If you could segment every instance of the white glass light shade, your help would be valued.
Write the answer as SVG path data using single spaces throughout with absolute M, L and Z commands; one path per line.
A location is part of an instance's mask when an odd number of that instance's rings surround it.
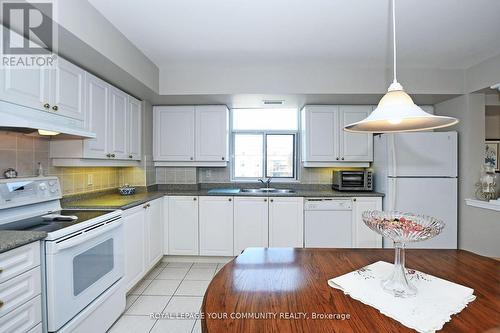
M 38 133 L 39 135 L 48 136 L 53 136 L 61 134 L 58 132 L 46 130 L 40 129 L 38 129 Z

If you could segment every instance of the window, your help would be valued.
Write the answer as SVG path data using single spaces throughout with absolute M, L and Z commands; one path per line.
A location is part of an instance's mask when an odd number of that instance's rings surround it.
M 296 165 L 296 146 L 298 127 L 298 111 L 294 109 L 232 109 L 232 116 L 233 161 L 232 176 L 233 180 L 254 180 L 265 177 L 271 177 L 283 180 L 297 180 Z

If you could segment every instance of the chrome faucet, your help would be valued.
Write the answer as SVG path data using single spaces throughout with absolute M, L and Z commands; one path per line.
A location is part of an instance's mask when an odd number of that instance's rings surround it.
M 257 180 L 262 183 L 264 185 L 266 185 L 266 188 L 269 189 L 272 178 L 273 177 L 268 177 L 267 180 L 263 180 L 265 179 L 263 178 Z

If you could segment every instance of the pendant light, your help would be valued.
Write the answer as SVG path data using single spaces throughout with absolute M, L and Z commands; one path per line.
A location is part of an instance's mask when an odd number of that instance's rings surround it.
M 393 39 L 393 71 L 394 79 L 387 92 L 380 101 L 377 107 L 368 117 L 361 121 L 347 125 L 344 129 L 345 131 L 356 132 L 383 133 L 400 132 L 421 131 L 446 127 L 459 123 L 456 118 L 444 116 L 436 116 L 426 112 L 416 105 L 408 94 L 404 90 L 401 84 L 397 81 L 396 70 L 396 25 L 395 0 L 392 0 L 392 17 Z

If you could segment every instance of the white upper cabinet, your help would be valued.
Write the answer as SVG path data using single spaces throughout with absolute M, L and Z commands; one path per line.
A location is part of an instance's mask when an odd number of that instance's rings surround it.
M 268 247 L 269 243 L 268 236 L 268 197 L 234 197 L 234 248 L 233 255 L 239 255 L 246 247 Z
M 338 106 L 306 106 L 303 111 L 304 127 L 303 144 L 304 156 L 303 161 L 320 162 L 334 161 L 339 158 L 337 141 L 338 133 Z
M 228 157 L 228 108 L 223 105 L 209 105 L 207 106 L 160 106 L 154 107 L 154 160 L 156 166 L 226 166 Z
M 141 156 L 142 148 L 141 149 L 142 142 L 141 138 L 142 128 L 142 123 L 141 102 L 138 100 L 128 95 L 127 123 L 128 127 L 127 135 L 128 143 L 127 151 L 129 159 L 136 160 L 140 160 Z
M 86 129 L 96 134 L 96 138 L 90 139 L 62 140 L 51 140 L 50 147 L 50 155 L 54 166 L 130 166 L 137 165 L 137 161 L 141 159 L 142 129 L 142 111 L 140 101 L 130 96 L 100 79 L 88 73 L 84 73 L 84 95 L 85 99 L 84 122 Z
M 180 196 L 173 196 L 168 198 L 168 237 L 169 255 L 199 255 L 198 239 L 199 235 L 198 216 L 198 197 Z
M 226 197 L 204 196 L 199 198 L 199 213 L 200 245 L 200 255 L 221 256 L 233 256 L 233 197 Z
M 382 210 L 382 198 L 378 197 L 357 197 L 353 199 L 353 226 L 352 243 L 354 248 L 382 248 L 382 236 L 372 230 L 366 226 L 362 219 L 362 215 L 364 211 L 373 210 Z
M 340 125 L 340 143 L 339 156 L 341 157 L 341 161 L 357 162 L 364 161 L 368 162 L 373 161 L 373 134 L 355 133 L 344 131 L 343 128 L 347 125 L 363 120 L 372 112 L 373 107 L 369 105 L 342 105 L 339 107 Z
M 227 161 L 228 133 L 228 110 L 226 106 L 220 105 L 214 105 L 212 106 L 195 106 L 195 112 L 196 124 L 195 128 L 196 144 L 196 161 Z
M 282 197 L 276 197 L 272 198 L 269 198 L 269 247 L 303 247 L 304 238 L 303 237 L 303 197 L 292 197 L 288 198 Z
M 85 122 L 87 129 L 96 134 L 96 138 L 92 139 L 83 140 L 84 148 L 85 158 L 106 158 L 106 154 L 108 153 L 108 147 L 110 126 L 109 121 L 109 92 L 110 86 L 102 80 L 90 74 L 86 73 L 86 108 L 87 106 Z M 60 157 L 65 157 L 63 151 Z
M 127 114 L 128 102 L 127 95 L 121 91 L 115 88 L 111 88 L 109 102 L 110 102 L 109 115 L 110 119 L 109 120 L 110 129 L 109 134 L 109 144 L 108 151 L 111 155 L 112 158 L 121 159 L 128 159 L 127 150 L 128 137 L 127 128 Z
M 195 151 L 194 145 L 195 119 L 195 108 L 192 106 L 163 106 L 154 108 L 154 161 L 194 161 Z
M 57 67 L 51 71 L 51 85 L 53 88 L 51 91 L 52 95 L 50 99 L 51 103 L 50 109 L 58 114 L 69 117 L 82 120 L 84 119 L 84 106 L 85 100 L 84 96 L 85 84 L 85 71 L 77 66 L 61 58 L 58 58 Z
M 302 120 L 302 160 L 305 167 L 351 166 L 368 167 L 373 158 L 373 135 L 360 133 L 351 133 L 344 131 L 344 126 L 351 123 L 356 122 L 365 118 L 371 113 L 373 107 L 368 105 L 361 105 L 357 106 L 353 105 L 312 105 L 303 107 L 301 112 Z
M 1 70 L 0 85 L 0 99 L 9 102 L 29 107 L 46 111 L 50 111 L 50 88 L 50 72 L 48 69 L 28 68 L 10 69 L 12 68 L 5 68 Z

